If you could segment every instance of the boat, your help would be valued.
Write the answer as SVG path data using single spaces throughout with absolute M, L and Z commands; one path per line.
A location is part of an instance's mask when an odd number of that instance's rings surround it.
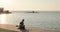
M 29 11 L 26 13 L 38 13 L 40 12 L 33 11 Z

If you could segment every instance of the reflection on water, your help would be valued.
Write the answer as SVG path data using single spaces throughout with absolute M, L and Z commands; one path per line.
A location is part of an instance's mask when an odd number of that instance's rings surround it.
M 6 20 L 6 14 L 2 14 L 0 15 L 1 25 L 2 23 L 3 25 Z
M 7 24 L 8 22 L 8 21 L 10 14 L 0 14 L 0 24 Z

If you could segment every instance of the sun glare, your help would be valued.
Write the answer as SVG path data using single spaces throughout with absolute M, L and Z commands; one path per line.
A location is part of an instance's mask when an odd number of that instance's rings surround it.
M 0 0 L 0 2 L 5 3 L 9 3 L 11 1 L 9 0 Z
M 6 19 L 6 14 L 1 14 L 1 24 L 4 24 Z

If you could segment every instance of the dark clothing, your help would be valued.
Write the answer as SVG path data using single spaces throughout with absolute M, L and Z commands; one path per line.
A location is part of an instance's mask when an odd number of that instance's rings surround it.
M 20 22 L 20 25 L 24 25 L 24 23 L 22 22 Z
M 19 28 L 21 30 L 25 30 L 25 25 L 20 25 Z

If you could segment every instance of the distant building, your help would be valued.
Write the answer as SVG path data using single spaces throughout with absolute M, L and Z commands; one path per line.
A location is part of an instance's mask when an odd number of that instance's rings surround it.
M 9 13 L 9 10 L 6 10 L 3 12 L 8 13 Z
M 5 14 L 12 13 L 8 11 L 10 10 L 4 10 L 4 8 L 0 8 L 0 14 Z
M 0 12 L 3 12 L 4 8 L 0 8 Z

